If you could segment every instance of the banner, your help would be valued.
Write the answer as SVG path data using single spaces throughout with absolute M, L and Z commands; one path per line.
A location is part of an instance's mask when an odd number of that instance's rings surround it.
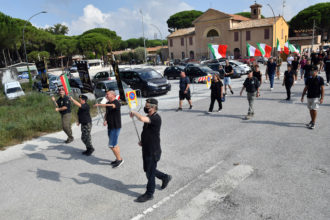
M 83 89 L 82 92 L 84 93 L 89 92 L 93 92 L 93 89 L 92 84 L 90 78 L 88 67 L 87 61 L 78 61 L 76 62 L 78 73 L 79 73 L 79 77 L 83 85 Z
M 41 79 L 42 91 L 44 92 L 48 92 L 49 90 L 49 81 L 47 75 L 44 61 L 39 61 L 35 63 L 37 64 L 36 65 L 38 73 L 39 74 Z
M 137 98 L 136 93 L 136 91 L 134 90 L 132 91 L 130 91 L 126 93 L 126 96 L 128 100 L 129 108 L 132 109 L 136 109 L 138 106 Z

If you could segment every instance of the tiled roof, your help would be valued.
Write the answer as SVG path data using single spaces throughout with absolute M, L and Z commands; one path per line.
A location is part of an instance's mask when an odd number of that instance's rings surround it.
M 158 46 L 154 47 L 146 48 L 147 50 L 147 52 L 156 52 L 161 49 L 164 48 L 165 49 L 169 47 L 167 46 Z
M 239 15 L 231 14 L 227 14 L 232 17 L 232 19 L 240 21 L 247 21 L 252 19 Z
M 169 35 L 168 38 L 173 37 L 183 36 L 193 34 L 195 33 L 195 27 L 190 27 L 192 28 L 179 29 Z
M 246 21 L 243 21 L 239 23 L 233 24 L 232 30 L 241 29 L 251 28 L 258 27 L 266 26 L 270 26 L 274 24 L 274 18 L 272 17 L 268 18 L 260 19 L 254 19 Z M 276 21 L 277 20 L 281 17 L 276 17 Z

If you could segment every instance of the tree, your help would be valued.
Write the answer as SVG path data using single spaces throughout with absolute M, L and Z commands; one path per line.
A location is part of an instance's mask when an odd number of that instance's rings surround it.
M 323 41 L 323 35 L 326 31 L 327 33 L 327 38 L 329 41 L 330 37 L 330 2 L 325 2 L 327 3 L 322 3 L 316 4 L 304 9 L 297 14 L 297 15 L 293 17 L 289 23 L 290 25 L 290 31 L 292 30 L 307 29 L 312 29 L 314 21 L 317 27 L 316 31 L 321 34 Z
M 103 35 L 99 33 L 88 33 L 81 36 L 80 36 L 78 40 L 78 44 L 83 53 L 87 55 L 90 52 L 94 52 L 96 57 L 98 58 L 101 55 L 103 55 L 103 57 L 108 50 L 108 44 L 110 39 L 104 35 Z
M 238 12 L 240 13 L 236 13 L 235 15 L 239 15 L 249 18 L 251 18 L 251 12 Z M 261 18 L 265 18 L 265 16 L 261 15 Z
M 43 59 L 48 60 L 50 56 L 48 52 L 46 51 L 33 51 L 29 53 L 28 56 L 29 61 L 37 62 L 38 61 L 42 61 Z
M 139 47 L 135 49 L 134 52 L 134 59 L 137 61 L 141 61 L 145 60 L 145 51 L 143 47 Z
M 111 48 L 112 50 L 116 50 L 120 48 L 121 41 L 122 41 L 120 36 L 117 36 L 116 32 L 105 28 L 93 28 L 95 29 L 91 29 L 85 32 L 80 36 L 82 36 L 93 33 L 102 35 L 108 38 L 110 42 Z
M 190 10 L 192 11 L 185 11 L 179 12 L 171 16 L 170 17 L 167 21 L 169 32 L 173 32 L 175 29 L 179 29 L 193 27 L 193 26 L 192 22 L 197 18 L 203 14 L 203 12 L 194 10 Z
M 52 27 L 47 28 L 44 30 L 55 35 L 65 35 L 69 32 L 69 28 L 65 25 L 59 24 L 60 23 L 56 24 Z

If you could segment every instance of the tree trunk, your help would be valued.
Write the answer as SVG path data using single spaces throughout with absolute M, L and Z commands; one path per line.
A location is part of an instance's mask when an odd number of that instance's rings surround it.
M 4 49 L 2 49 L 4 59 L 5 65 L 6 68 L 8 66 L 7 63 Z
M 64 71 L 63 58 L 62 53 L 61 55 L 61 63 L 62 73 Z
M 17 46 L 15 43 L 14 47 L 15 45 L 15 49 L 17 57 L 19 61 L 19 62 L 23 62 L 22 61 L 21 57 L 17 48 Z
M 7 48 L 8 57 L 9 59 L 10 65 L 12 65 L 12 59 L 11 58 L 9 49 Z

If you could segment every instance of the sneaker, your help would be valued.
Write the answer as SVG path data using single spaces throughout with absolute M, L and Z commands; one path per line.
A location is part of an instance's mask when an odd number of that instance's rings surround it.
M 251 115 L 250 114 L 246 115 L 243 119 L 244 120 L 250 120 L 251 119 Z
M 224 97 L 225 96 L 228 94 L 224 93 Z
M 116 164 L 118 160 L 114 160 L 116 161 L 112 161 L 110 164 L 111 166 L 112 164 L 112 166 Z
M 223 109 L 219 109 L 218 112 L 221 112 L 222 110 Z
M 308 124 L 304 124 L 307 126 L 305 127 L 310 127 L 312 123 L 312 122 L 311 120 Z
M 182 111 L 182 108 L 179 107 L 176 111 L 176 112 L 181 111 Z
M 212 111 L 209 111 L 206 113 L 211 114 L 212 114 Z
M 326 86 L 329 86 L 329 83 L 326 83 Z
M 142 203 L 148 201 L 148 200 L 152 200 L 153 199 L 153 195 L 149 195 L 145 193 L 145 194 L 142 195 L 138 197 L 135 201 L 136 202 Z
M 124 162 L 123 158 L 122 160 L 117 160 L 117 161 L 113 166 L 113 168 L 117 168 L 121 166 Z
M 234 93 L 231 89 L 231 94 L 235 94 Z
M 270 88 L 270 91 L 273 91 L 273 88 Z
M 70 138 L 72 139 L 68 138 L 65 142 L 66 144 L 71 143 L 74 139 L 75 138 Z
M 92 149 L 88 149 L 85 155 L 88 156 L 89 156 L 94 152 L 94 148 L 90 148 Z
M 171 175 L 167 175 L 167 176 L 164 180 L 163 178 L 161 189 L 165 189 L 170 181 L 171 181 L 172 177 Z
M 309 129 L 314 129 L 315 128 L 315 124 L 311 123 L 311 126 L 310 124 Z
M 189 109 L 193 109 L 191 108 L 194 106 L 190 105 Z

